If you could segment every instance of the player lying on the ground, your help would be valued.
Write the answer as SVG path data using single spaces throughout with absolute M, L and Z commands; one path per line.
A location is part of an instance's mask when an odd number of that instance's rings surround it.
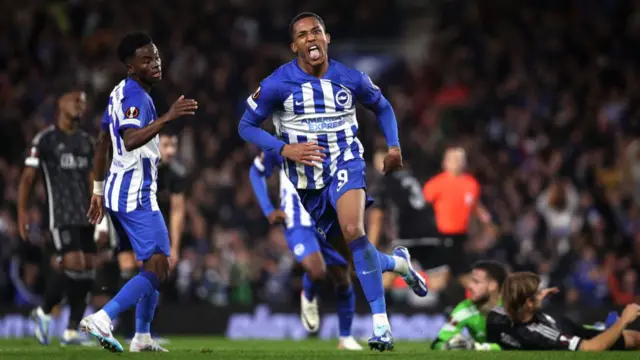
M 471 296 L 456 306 L 450 316 L 448 321 L 440 330 L 437 338 L 432 344 L 432 348 L 441 350 L 450 349 L 485 350 L 500 350 L 500 346 L 495 343 L 487 343 L 486 317 L 490 311 L 500 304 L 501 288 L 507 277 L 507 271 L 503 264 L 493 261 L 481 261 L 473 265 L 468 286 Z M 462 335 L 463 329 L 467 329 L 471 338 Z
M 158 117 L 149 92 L 153 84 L 162 79 L 161 61 L 158 50 L 150 38 L 144 34 L 136 33 L 125 36 L 118 46 L 118 56 L 127 68 L 127 77 L 114 88 L 110 95 L 109 104 L 102 121 L 95 152 L 94 171 L 96 179 L 88 215 L 90 222 L 97 225 L 102 219 L 105 206 L 120 241 L 129 241 L 138 260 L 143 262 L 142 271 L 125 284 L 112 300 L 97 312 L 84 318 L 80 325 L 82 330 L 98 340 L 102 347 L 113 352 L 122 352 L 123 348 L 112 333 L 112 321 L 128 308 L 136 306 L 136 335 L 131 343 L 130 351 L 166 351 L 151 338 L 150 329 L 158 299 L 160 283 L 168 277 L 171 246 L 168 231 L 157 201 L 157 167 L 160 157 L 158 133 L 170 122 L 182 116 L 194 114 L 197 107 L 197 101 L 180 97 L 165 115 Z M 113 158 L 106 179 L 107 153 L 113 144 Z
M 280 195 L 280 208 L 274 208 L 269 198 L 265 179 L 270 177 L 276 167 L 282 167 L 283 157 L 274 152 L 265 152 L 256 158 L 250 172 L 251 183 L 261 208 L 271 224 L 283 223 L 285 230 L 285 237 L 290 249 L 305 270 L 303 277 L 303 290 L 301 296 L 301 320 L 307 331 L 314 332 L 318 330 L 320 320 L 316 295 L 318 283 L 329 274 L 335 284 L 340 333 L 340 348 L 353 350 L 362 348 L 351 335 L 351 326 L 355 309 L 355 297 L 351 284 L 348 262 L 349 256 L 348 250 L 336 244 L 339 251 L 315 227 L 315 223 L 303 206 L 297 191 L 286 175 L 282 168 L 279 173 Z M 408 251 L 404 248 L 399 247 L 394 250 L 393 255 L 378 253 L 384 265 L 383 270 L 397 272 L 408 283 L 414 284 L 414 291 L 421 291 L 412 280 L 415 272 L 410 264 Z
M 373 335 L 368 341 L 370 348 L 382 351 L 393 349 L 393 337 L 387 315 L 382 276 L 383 262 L 395 262 L 389 255 L 380 256 L 364 231 L 364 212 L 373 201 L 366 193 L 364 149 L 357 137 L 356 101 L 373 110 L 387 142 L 388 150 L 384 163 L 386 173 L 402 168 L 402 157 L 394 109 L 367 75 L 328 58 L 329 35 L 325 31 L 325 24 L 321 17 L 312 13 L 303 13 L 295 16 L 290 25 L 291 49 L 298 57 L 274 71 L 247 100 L 247 107 L 237 129 L 243 139 L 256 145 L 265 151 L 273 151 L 285 157 L 285 172 L 297 190 L 302 204 L 316 224 L 330 240 L 342 238 L 351 250 L 355 270 L 373 315 Z M 425 296 L 427 292 L 425 280 L 415 272 L 411 284 L 419 287 L 421 296 Z M 270 116 L 275 124 L 277 138 L 262 129 L 261 125 Z
M 487 341 L 499 344 L 503 350 L 560 350 L 583 351 L 624 350 L 640 349 L 640 332 L 626 329 L 640 314 L 640 306 L 635 303 L 627 306 L 619 319 L 604 331 L 589 329 L 578 325 L 568 319 L 551 316 L 541 311 L 541 304 L 546 296 L 558 292 L 558 288 L 539 290 L 541 280 L 537 274 L 525 272 L 518 272 L 508 276 L 502 290 L 502 300 L 504 308 L 495 308 L 487 317 Z
M 60 258 L 60 271 L 53 270 L 48 278 L 43 305 L 32 310 L 31 317 L 35 323 L 34 334 L 41 345 L 49 344 L 49 330 L 52 310 L 65 296 L 70 308 L 69 322 L 61 340 L 63 345 L 81 344 L 85 339 L 76 331 L 85 311 L 87 295 L 91 291 L 95 273 L 94 262 L 96 254 L 96 247 L 93 241 L 93 227 L 87 223 L 84 215 L 88 209 L 91 181 L 91 163 L 93 156 L 93 142 L 89 134 L 81 129 L 80 123 L 86 108 L 86 94 L 81 91 L 70 91 L 58 99 L 57 110 L 57 123 L 46 128 L 34 137 L 20 181 L 18 193 L 18 224 L 20 235 L 25 242 L 29 242 L 29 200 L 33 184 L 41 168 L 45 180 L 49 210 L 49 228 L 56 252 L 55 256 Z

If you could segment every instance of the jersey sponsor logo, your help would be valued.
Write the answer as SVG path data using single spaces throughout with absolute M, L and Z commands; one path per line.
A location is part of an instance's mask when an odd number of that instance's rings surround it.
M 83 156 L 75 156 L 69 153 L 63 153 L 60 157 L 60 167 L 63 169 L 68 170 L 83 169 L 88 167 L 89 161 L 87 157 Z
M 313 132 L 331 129 L 339 128 L 345 125 L 347 120 L 345 116 L 341 116 L 337 117 L 323 117 L 313 118 L 301 120 L 301 123 L 308 125 L 308 131 Z
M 133 119 L 137 118 L 139 114 L 139 110 L 135 107 L 131 106 L 133 107 L 129 107 L 125 113 L 126 118 Z
M 252 95 L 252 97 L 255 101 L 256 100 L 259 98 L 261 92 L 261 88 L 260 85 Z

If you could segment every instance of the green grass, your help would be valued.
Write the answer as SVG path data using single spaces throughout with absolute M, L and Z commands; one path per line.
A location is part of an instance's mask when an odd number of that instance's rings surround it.
M 462 359 L 485 360 L 531 360 L 592 359 L 605 360 L 640 359 L 640 352 L 573 353 L 567 352 L 510 352 L 498 353 L 463 351 L 436 352 L 429 349 L 428 344 L 419 342 L 398 342 L 393 352 L 378 353 L 367 350 L 360 352 L 352 352 L 340 351 L 336 349 L 337 342 L 307 340 L 298 342 L 292 341 L 233 341 L 217 338 L 192 338 L 171 338 L 171 343 L 166 345 L 171 353 L 142 353 L 134 354 L 126 352 L 122 354 L 113 354 L 96 347 L 62 347 L 55 343 L 46 347 L 40 346 L 32 339 L 8 340 L 0 340 L 0 359 L 96 360 L 120 358 L 151 359 L 178 359 L 182 360 L 201 359 L 224 360 L 257 359 L 296 360 L 319 359 L 335 360 L 340 359 L 366 359 L 379 358 L 436 360 Z

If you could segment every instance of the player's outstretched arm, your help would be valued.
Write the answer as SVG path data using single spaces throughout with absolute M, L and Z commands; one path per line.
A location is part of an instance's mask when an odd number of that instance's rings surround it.
M 626 327 L 637 319 L 640 314 L 640 305 L 636 304 L 630 304 L 625 309 L 621 317 L 612 326 L 595 337 L 591 339 L 581 341 L 579 345 L 579 351 L 603 351 L 611 348 L 622 334 Z
M 198 107 L 198 105 L 196 101 L 192 99 L 186 99 L 182 95 L 171 107 L 168 112 L 148 125 L 140 128 L 131 127 L 124 130 L 123 137 L 124 146 L 127 151 L 131 151 L 144 145 L 160 132 L 167 123 L 183 116 L 190 115 L 194 115 Z

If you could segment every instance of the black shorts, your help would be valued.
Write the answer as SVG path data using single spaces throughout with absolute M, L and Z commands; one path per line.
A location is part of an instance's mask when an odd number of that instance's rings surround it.
M 457 234 L 455 235 L 439 235 L 438 237 L 406 240 L 397 240 L 396 245 L 406 246 L 409 250 L 412 258 L 419 262 L 424 270 L 434 270 L 440 268 L 448 267 L 453 276 L 457 276 L 470 272 L 469 258 L 464 248 L 467 238 L 467 234 Z
M 63 255 L 69 252 L 76 251 L 81 251 L 85 253 L 90 253 L 95 254 L 97 251 L 97 247 L 94 238 L 94 226 L 65 226 L 63 227 L 55 228 L 51 230 L 51 237 L 57 253 Z

